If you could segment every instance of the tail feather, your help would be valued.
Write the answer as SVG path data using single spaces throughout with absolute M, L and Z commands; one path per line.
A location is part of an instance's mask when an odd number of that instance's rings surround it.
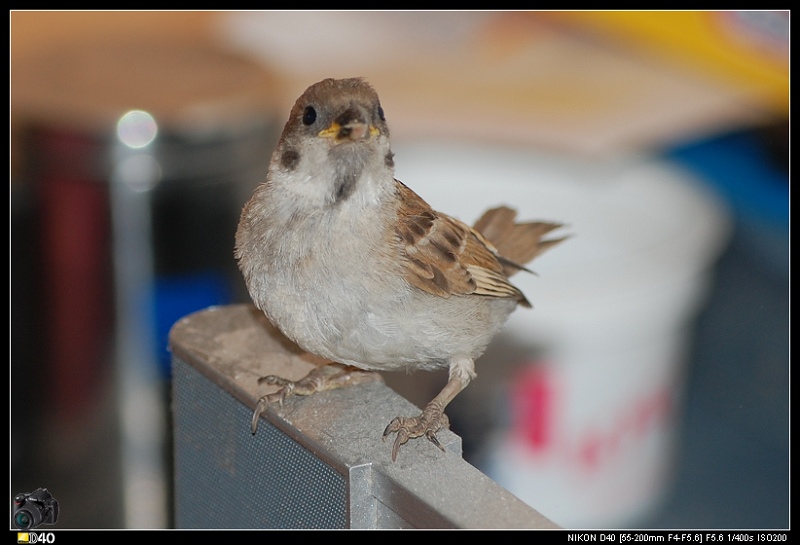
M 520 270 L 526 270 L 523 266 L 536 257 L 569 237 L 565 236 L 560 238 L 543 240 L 544 236 L 563 225 L 559 223 L 539 222 L 513 223 L 518 213 L 510 208 L 504 206 L 489 210 L 482 215 L 474 225 L 475 229 L 483 235 L 496 249 L 504 266 L 504 272 L 509 276 Z

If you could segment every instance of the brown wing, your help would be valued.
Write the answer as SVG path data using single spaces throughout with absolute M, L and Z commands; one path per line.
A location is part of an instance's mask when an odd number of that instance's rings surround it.
M 405 250 L 406 262 L 406 278 L 410 284 L 431 294 L 446 298 L 452 295 L 466 295 L 471 294 L 515 299 L 525 306 L 530 306 L 523 294 L 509 282 L 494 248 L 482 235 L 460 221 L 435 211 L 423 200 L 398 180 L 397 189 L 400 199 L 399 220 L 397 228 L 397 235 Z

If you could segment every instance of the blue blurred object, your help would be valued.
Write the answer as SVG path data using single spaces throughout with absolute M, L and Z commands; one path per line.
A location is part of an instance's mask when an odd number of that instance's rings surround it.
M 788 157 L 783 157 L 783 146 L 771 137 L 785 126 L 785 137 L 788 141 L 788 125 L 780 124 L 763 130 L 744 130 L 680 145 L 665 153 L 666 157 L 686 166 L 712 185 L 727 199 L 738 219 L 746 222 L 765 223 L 769 227 L 781 230 L 788 229 L 789 215 L 789 190 Z
M 233 302 L 231 283 L 222 271 L 205 270 L 196 272 L 166 277 L 161 277 L 156 280 L 154 290 L 154 309 L 156 349 L 158 358 L 158 365 L 163 377 L 168 378 L 171 374 L 171 358 L 168 348 L 169 331 L 174 323 L 186 315 L 211 306 L 227 304 Z
M 735 223 L 734 237 L 740 239 L 738 244 L 758 266 L 769 270 L 768 274 L 788 279 L 789 267 L 789 130 L 788 121 L 783 120 L 760 128 L 738 131 L 683 144 L 667 151 L 665 156 L 690 170 L 712 187 L 726 200 L 732 211 Z

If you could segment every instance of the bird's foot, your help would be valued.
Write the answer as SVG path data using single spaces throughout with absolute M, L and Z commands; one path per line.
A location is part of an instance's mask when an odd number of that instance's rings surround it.
M 286 398 L 296 395 L 301 396 L 306 396 L 323 391 L 341 388 L 346 386 L 382 380 L 381 376 L 375 372 L 365 371 L 352 367 L 333 363 L 316 367 L 304 377 L 295 381 L 290 380 L 274 375 L 267 375 L 258 379 L 258 384 L 267 384 L 279 386 L 279 390 L 261 397 L 258 401 L 251 422 L 251 433 L 256 433 L 260 416 L 271 403 L 278 402 L 282 408 Z
M 418 417 L 397 417 L 392 420 L 383 432 L 383 439 L 393 433 L 397 433 L 392 450 L 392 461 L 395 461 L 400 447 L 410 439 L 424 436 L 441 450 L 446 451 L 436 437 L 436 432 L 443 428 L 449 427 L 449 419 L 437 402 L 430 402 Z

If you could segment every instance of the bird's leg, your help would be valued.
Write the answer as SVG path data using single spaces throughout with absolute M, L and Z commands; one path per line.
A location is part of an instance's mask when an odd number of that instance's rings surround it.
M 463 390 L 476 375 L 474 371 L 474 361 L 470 358 L 459 358 L 451 362 L 448 382 L 439 394 L 430 402 L 426 406 L 420 415 L 416 417 L 397 417 L 392 420 L 383 432 L 383 440 L 392 433 L 397 433 L 392 450 L 392 461 L 395 461 L 400 447 L 412 438 L 424 436 L 444 452 L 443 447 L 436 437 L 436 432 L 449 426 L 449 420 L 444 411 L 445 407 Z
M 294 395 L 307 396 L 315 393 L 378 380 L 382 380 L 379 374 L 375 372 L 361 370 L 355 367 L 334 363 L 330 363 L 315 367 L 304 377 L 296 381 L 292 381 L 275 375 L 267 375 L 258 379 L 259 384 L 277 385 L 281 388 L 276 392 L 262 396 L 258 401 L 251 422 L 251 431 L 255 435 L 261 414 L 265 411 L 268 405 L 277 401 L 282 406 L 285 399 Z

